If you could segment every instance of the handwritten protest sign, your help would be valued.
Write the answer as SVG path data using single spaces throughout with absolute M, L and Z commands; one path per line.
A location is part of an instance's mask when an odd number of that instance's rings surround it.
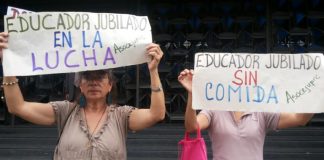
M 200 109 L 234 111 L 254 111 L 277 112 L 292 112 L 301 113 L 299 112 L 311 113 L 324 112 L 324 65 L 323 67 L 324 57 L 322 54 L 311 53 L 305 54 L 241 54 L 219 53 L 197 53 L 195 56 L 195 71 L 193 79 L 193 109 Z
M 9 38 L 8 49 L 4 50 L 3 65 L 5 76 L 15 76 L 36 75 L 56 73 L 79 72 L 77 71 L 104 69 L 139 64 L 149 61 L 149 57 L 145 56 L 145 49 L 146 45 L 152 42 L 151 27 L 147 17 L 124 14 L 100 13 L 74 12 L 41 12 L 37 13 L 20 14 L 15 17 L 9 16 L 5 16 L 5 31 L 9 33 Z
M 6 15 L 10 16 L 15 17 L 20 14 L 33 13 L 32 11 L 27 10 L 15 7 L 10 6 L 9 5 L 7 9 L 7 13 Z

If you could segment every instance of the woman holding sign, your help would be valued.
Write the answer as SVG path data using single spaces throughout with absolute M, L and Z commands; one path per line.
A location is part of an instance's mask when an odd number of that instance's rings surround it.
M 281 129 L 285 128 L 305 125 L 312 118 L 313 114 L 276 113 L 250 112 L 213 111 L 209 110 L 202 110 L 197 116 L 195 110 L 192 109 L 192 79 L 194 74 L 193 70 L 184 69 L 178 77 L 178 80 L 188 92 L 188 98 L 185 116 L 185 127 L 188 132 L 194 132 L 197 128 L 197 122 L 201 130 L 207 129 L 212 143 L 213 155 L 214 160 L 222 159 L 223 160 L 233 160 L 237 159 L 244 160 L 263 160 L 263 147 L 266 133 L 271 130 Z
M 158 66 L 163 54 L 158 44 L 151 44 L 147 46 L 147 55 L 152 57 L 152 61 L 148 63 L 151 80 L 151 103 L 149 109 L 138 109 L 128 106 L 109 105 L 106 100 L 112 88 L 113 79 L 110 71 L 102 70 L 81 72 L 79 85 L 82 95 L 78 104 L 71 103 L 67 101 L 59 101 L 47 103 L 25 102 L 18 84 L 18 79 L 15 77 L 4 77 L 2 84 L 4 91 L 7 105 L 10 112 L 21 117 L 26 120 L 36 124 L 45 125 L 51 125 L 56 124 L 60 132 L 60 138 L 57 144 L 54 155 L 54 160 L 69 159 L 84 159 L 88 160 L 93 159 L 98 159 L 122 160 L 127 159 L 126 154 L 126 142 L 128 130 L 138 131 L 151 126 L 164 119 L 165 113 L 165 107 L 164 94 L 162 89 L 158 72 Z M 8 33 L 0 33 L 0 51 L 2 55 L 2 48 L 7 48 Z

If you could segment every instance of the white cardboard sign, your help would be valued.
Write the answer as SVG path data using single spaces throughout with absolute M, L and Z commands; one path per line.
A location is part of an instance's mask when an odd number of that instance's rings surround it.
M 248 111 L 271 112 L 282 112 L 311 113 L 324 112 L 324 56 L 320 53 L 292 54 L 251 54 L 211 53 L 197 53 L 195 56 L 195 65 L 193 81 L 193 109 L 200 109 L 234 111 Z
M 19 14 L 15 17 L 8 15 L 4 17 L 5 27 L 5 31 L 9 33 L 8 49 L 4 49 L 3 66 L 5 76 L 19 76 L 74 72 L 88 70 L 92 70 L 114 68 L 124 66 L 139 64 L 149 61 L 149 57 L 145 55 L 146 45 L 152 42 L 151 27 L 147 16 L 139 16 L 124 14 L 102 13 L 74 12 L 41 12 L 37 13 Z

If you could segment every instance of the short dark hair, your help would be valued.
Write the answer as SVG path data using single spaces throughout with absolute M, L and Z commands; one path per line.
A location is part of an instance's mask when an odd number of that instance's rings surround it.
M 79 84 L 77 85 L 75 85 L 76 93 L 76 94 L 73 99 L 77 103 L 79 103 L 80 95 L 81 97 L 80 88 L 78 86 L 81 81 L 82 77 L 87 75 L 88 74 L 92 72 L 98 72 L 98 74 L 107 74 L 109 79 L 109 82 L 112 86 L 112 90 L 110 92 L 110 98 L 107 97 L 107 101 L 109 99 L 111 99 L 111 102 L 109 103 L 116 103 L 117 99 L 117 95 L 118 93 L 115 82 L 115 77 L 112 71 L 112 69 L 104 69 L 106 70 L 102 70 L 84 71 L 76 73 L 75 79 L 77 76 L 78 78 L 74 80 L 76 81 L 74 82 Z M 107 96 L 109 96 L 108 94 Z
M 79 83 L 78 84 L 80 83 L 82 78 L 89 79 L 91 79 L 90 75 L 92 74 L 96 74 L 100 76 L 108 75 L 109 81 L 111 83 L 113 83 L 115 80 L 115 78 L 113 74 L 111 69 L 106 69 L 102 70 L 93 70 L 83 71 L 75 74 L 79 74 L 75 77 L 79 77 L 78 78 L 75 82 Z

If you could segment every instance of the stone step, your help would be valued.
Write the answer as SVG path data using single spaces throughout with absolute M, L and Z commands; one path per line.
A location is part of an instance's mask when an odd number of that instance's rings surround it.
M 51 159 L 57 139 L 57 129 L 54 127 L 46 127 L 31 125 L 19 125 L 14 127 L 6 126 L 0 126 L 0 159 L 16 160 L 21 159 L 28 160 Z M 266 139 L 264 149 L 265 160 L 321 160 L 324 155 L 324 127 L 317 126 L 308 126 L 306 127 L 294 128 L 282 130 L 275 132 L 271 132 Z M 128 159 L 133 160 L 172 160 L 177 158 L 178 154 L 178 148 L 177 143 L 184 137 L 184 129 L 183 124 L 179 123 L 180 124 L 159 124 L 155 126 L 136 133 L 130 132 L 129 131 L 127 144 L 128 152 Z M 205 139 L 207 147 L 209 159 L 211 159 L 211 148 L 209 138 L 207 132 L 203 130 L 202 134 Z

